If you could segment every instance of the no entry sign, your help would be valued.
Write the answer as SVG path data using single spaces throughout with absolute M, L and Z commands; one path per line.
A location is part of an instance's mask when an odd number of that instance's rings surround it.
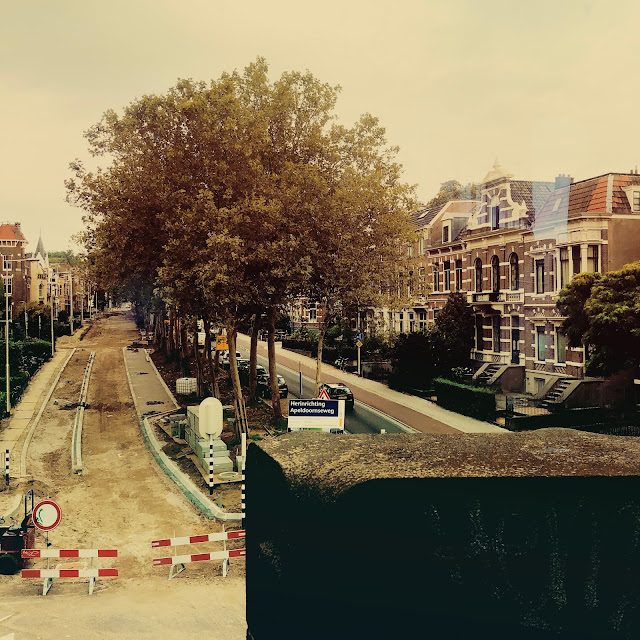
M 44 531 L 49 531 L 57 527 L 61 520 L 62 512 L 58 504 L 51 500 L 43 500 L 36 505 L 33 510 L 33 519 L 35 527 Z

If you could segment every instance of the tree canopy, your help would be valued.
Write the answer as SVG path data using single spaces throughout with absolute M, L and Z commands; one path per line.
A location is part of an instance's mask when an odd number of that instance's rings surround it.
M 325 305 L 331 318 L 355 304 L 370 304 L 385 288 L 409 237 L 407 220 L 412 188 L 401 182 L 401 166 L 395 162 L 396 149 L 387 145 L 383 129 L 372 115 L 363 115 L 352 128 L 336 124 L 334 110 L 339 90 L 306 73 L 288 72 L 271 83 L 266 62 L 260 57 L 241 72 L 226 73 L 210 83 L 181 80 L 164 95 L 146 95 L 126 107 L 121 115 L 110 109 L 86 134 L 90 153 L 107 161 L 106 166 L 88 172 L 79 159 L 70 165 L 74 175 L 67 183 L 68 199 L 85 210 L 86 231 L 83 238 L 94 278 L 107 290 L 123 290 L 148 304 L 152 291 L 180 315 L 216 319 L 233 335 L 243 318 L 264 311 L 274 321 L 278 310 L 300 294 Z
M 587 349 L 586 375 L 607 375 L 623 369 L 640 366 L 640 260 L 603 275 L 587 273 L 577 274 L 560 294 L 557 305 L 561 313 L 567 316 L 563 325 L 572 346 L 584 343 Z

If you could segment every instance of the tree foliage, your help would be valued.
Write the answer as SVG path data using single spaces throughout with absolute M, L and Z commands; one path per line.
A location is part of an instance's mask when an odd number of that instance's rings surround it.
M 452 200 L 465 199 L 476 199 L 477 184 L 469 183 L 464 186 L 454 179 L 441 183 L 440 189 L 437 195 L 432 198 L 426 205 L 428 207 L 439 205 L 443 205 Z
M 563 325 L 572 346 L 585 343 L 587 350 L 586 374 L 591 375 L 607 375 L 623 369 L 640 365 L 640 260 L 603 275 L 586 273 L 576 275 L 561 293 L 557 303 L 558 309 L 566 318 Z
M 273 331 L 278 312 L 301 293 L 327 307 L 327 318 L 334 318 L 356 304 L 370 304 L 387 285 L 408 233 L 407 214 L 411 189 L 400 181 L 401 168 L 394 160 L 396 149 L 388 147 L 378 120 L 366 114 L 351 128 L 334 123 L 338 90 L 307 73 L 287 72 L 274 82 L 269 81 L 267 63 L 261 57 L 242 72 L 226 73 L 210 83 L 181 80 L 164 95 L 147 95 L 127 106 L 121 116 L 111 109 L 86 135 L 91 153 L 110 162 L 92 173 L 79 160 L 71 164 L 73 176 L 67 183 L 68 199 L 85 210 L 86 231 L 83 238 L 93 276 L 105 289 L 125 293 L 150 306 L 152 291 L 180 318 L 206 317 L 225 326 L 229 335 L 235 397 L 242 396 L 235 368 L 235 333 L 245 319 L 264 312 L 269 320 L 270 373 L 274 388 L 274 411 L 279 412 Z M 172 339 L 177 323 L 170 321 Z

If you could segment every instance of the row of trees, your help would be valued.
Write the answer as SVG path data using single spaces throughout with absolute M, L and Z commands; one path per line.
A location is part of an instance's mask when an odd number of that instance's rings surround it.
M 209 83 L 181 80 L 164 95 L 147 95 L 126 107 L 122 116 L 110 110 L 86 134 L 91 155 L 104 159 L 108 164 L 90 172 L 79 160 L 72 163 L 73 177 L 66 183 L 69 201 L 85 209 L 86 232 L 83 237 L 93 278 L 116 298 L 131 299 L 146 318 L 154 310 L 157 332 L 169 319 L 168 352 L 176 356 L 178 325 L 183 332 L 203 318 L 209 352 L 211 322 L 226 329 L 231 356 L 233 388 L 237 401 L 242 397 L 235 359 L 237 328 L 253 316 L 252 365 L 261 317 L 266 316 L 274 414 L 280 415 L 275 370 L 274 331 L 277 314 L 299 295 L 322 304 L 326 313 L 318 344 L 317 386 L 320 381 L 323 336 L 330 324 L 354 308 L 398 302 L 397 267 L 411 237 L 408 221 L 413 189 L 401 181 L 401 169 L 377 119 L 365 114 L 350 128 L 336 123 L 334 110 L 339 90 L 306 73 L 290 72 L 271 83 L 265 60 L 260 58 L 241 72 L 226 73 Z

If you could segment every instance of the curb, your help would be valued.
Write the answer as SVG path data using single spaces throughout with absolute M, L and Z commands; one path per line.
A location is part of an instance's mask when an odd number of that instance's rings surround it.
M 150 452 L 162 470 L 179 488 L 188 499 L 208 518 L 226 521 L 236 521 L 241 520 L 241 513 L 227 513 L 221 510 L 216 504 L 211 501 L 197 488 L 193 482 L 182 473 L 174 462 L 170 460 L 162 450 L 160 445 L 147 418 L 142 416 L 135 395 L 126 359 L 126 347 L 123 347 L 123 357 L 127 379 L 144 440 Z M 179 407 L 174 398 L 154 366 L 157 375 L 177 408 Z M 152 365 L 154 363 L 149 359 Z

